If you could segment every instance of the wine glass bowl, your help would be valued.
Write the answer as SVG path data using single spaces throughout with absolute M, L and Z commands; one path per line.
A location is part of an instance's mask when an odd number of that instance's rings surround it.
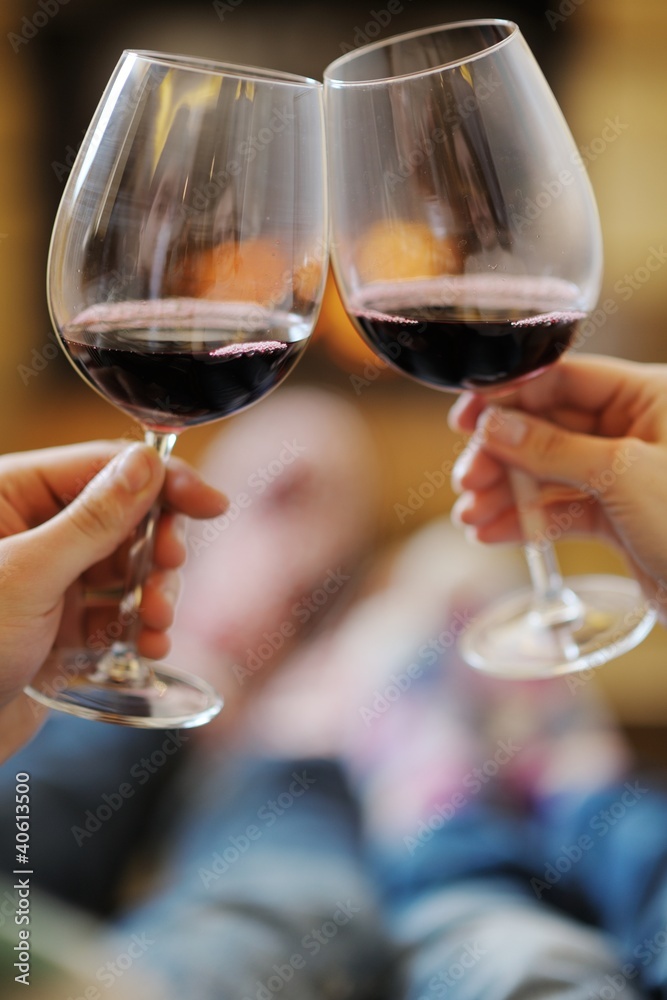
M 503 21 L 475 21 L 416 32 L 348 54 L 332 64 L 325 73 L 327 123 L 330 139 L 333 263 L 341 296 L 362 334 L 389 363 L 435 388 L 489 390 L 537 372 L 557 359 L 576 334 L 576 326 L 598 299 L 602 264 L 601 237 L 596 207 L 585 171 L 575 166 L 577 151 L 561 113 L 516 25 Z
M 333 62 L 325 71 L 325 113 L 328 133 L 333 269 L 345 308 L 368 345 L 392 367 L 423 384 L 445 391 L 472 390 L 494 396 L 551 366 L 576 339 L 579 326 L 598 298 L 602 273 L 602 239 L 595 199 L 580 156 L 561 112 L 516 23 L 487 18 L 420 30 L 356 49 Z M 461 651 L 471 665 L 504 676 L 545 677 L 598 664 L 637 644 L 655 620 L 635 581 L 610 577 L 585 577 L 578 593 L 575 581 L 563 584 L 552 547 L 535 544 L 541 517 L 538 492 L 522 473 L 511 473 L 522 521 L 533 589 L 479 616 L 463 637 Z
M 186 57 L 128 50 L 122 55 L 93 118 L 66 185 L 53 230 L 47 277 L 49 309 L 63 350 L 83 380 L 138 423 L 166 462 L 182 430 L 230 416 L 257 402 L 282 382 L 300 358 L 311 334 L 322 297 L 327 266 L 326 202 L 321 84 L 304 77 Z M 155 506 L 134 540 L 120 613 L 127 627 L 109 651 L 56 649 L 29 691 L 38 700 L 78 715 L 141 726 L 201 725 L 219 711 L 220 699 L 205 682 L 143 659 L 135 652 L 142 584 L 151 565 L 153 538 L 159 508 Z

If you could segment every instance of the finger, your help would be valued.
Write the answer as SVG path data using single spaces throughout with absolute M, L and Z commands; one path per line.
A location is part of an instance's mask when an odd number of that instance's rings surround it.
M 564 425 L 573 430 L 589 432 L 596 428 L 599 416 L 613 404 L 616 420 L 621 422 L 604 428 L 604 433 L 618 436 L 624 433 L 624 424 L 632 402 L 645 387 L 648 376 L 663 379 L 667 390 L 667 369 L 663 366 L 649 366 L 597 356 L 577 355 L 563 358 L 537 378 L 527 379 L 501 400 L 502 407 L 523 409 L 530 413 L 547 415 L 561 423 L 559 414 L 568 415 Z M 461 395 L 450 411 L 450 424 L 454 430 L 471 433 L 480 414 L 489 403 L 489 396 L 466 392 Z
M 99 440 L 53 448 L 37 449 L 0 457 L 0 467 L 31 469 L 37 468 L 45 483 L 57 494 L 69 492 L 78 485 L 77 493 L 118 454 L 128 447 L 128 442 Z
M 163 659 L 169 652 L 171 645 L 169 634 L 163 631 L 156 631 L 148 629 L 143 629 L 139 635 L 137 642 L 137 647 L 139 654 L 149 659 L 158 660 Z
M 516 507 L 506 508 L 498 518 L 483 524 L 466 527 L 466 536 L 484 544 L 519 543 L 524 541 Z
M 452 518 L 454 522 L 467 526 L 477 526 L 494 520 L 509 508 L 515 506 L 514 496 L 507 479 L 491 489 L 478 492 L 466 492 L 462 494 L 452 508 Z
M 550 423 L 519 411 L 492 407 L 483 412 L 478 425 L 481 447 L 499 460 L 528 472 L 539 480 L 550 480 L 581 488 L 585 484 L 593 481 L 614 466 L 618 456 L 637 449 L 642 442 L 627 440 L 619 441 L 612 439 L 575 433 L 561 429 Z
M 187 553 L 186 545 L 187 527 L 187 520 L 185 515 L 169 512 L 163 512 L 158 522 L 155 538 L 155 544 L 153 561 L 156 567 L 164 569 L 176 569 L 184 564 Z
M 505 465 L 477 446 L 471 445 L 461 454 L 452 471 L 452 488 L 459 493 L 465 490 L 479 491 L 489 489 L 507 477 Z
M 448 422 L 451 429 L 463 433 L 472 433 L 475 428 L 479 415 L 488 404 L 488 399 L 483 396 L 470 392 L 464 392 L 457 399 L 450 409 L 448 416 Z
M 646 386 L 647 366 L 626 361 L 589 355 L 565 356 L 537 378 L 529 379 L 519 385 L 512 395 L 502 400 L 502 406 L 510 408 L 517 407 L 536 414 L 542 414 L 565 408 L 573 409 L 590 414 L 599 414 L 613 404 L 623 410 L 622 400 L 636 398 L 636 394 Z
M 581 502 L 555 503 L 543 508 L 543 526 L 536 537 L 528 540 L 522 528 L 516 505 L 506 507 L 494 517 L 474 523 L 470 519 L 462 521 L 468 535 L 475 540 L 487 544 L 536 542 L 540 544 L 549 543 L 554 544 L 566 538 L 590 537 L 592 533 L 600 528 L 608 535 L 604 524 L 598 525 L 599 509 L 596 504 L 591 504 L 583 500 Z
M 39 729 L 48 715 L 48 709 L 22 692 L 16 698 L 0 707 L 0 763 L 25 744 Z
M 197 471 L 179 459 L 169 461 L 163 495 L 163 502 L 165 507 L 185 514 L 192 518 L 201 519 L 214 518 L 224 513 L 228 506 L 228 499 L 223 493 L 205 482 Z
M 147 445 L 135 444 L 113 458 L 105 467 L 64 510 L 26 535 L 17 535 L 12 541 L 26 573 L 32 572 L 37 582 L 35 590 L 42 599 L 55 601 L 85 570 L 111 555 L 142 519 L 157 497 L 164 481 L 165 469 L 155 450 Z M 44 566 L 50 567 L 48 577 L 42 571 Z
M 11 454 L 0 457 L 0 534 L 4 537 L 39 525 L 61 511 L 120 450 L 120 446 L 108 441 L 89 444 Z
M 155 533 L 155 545 L 153 555 L 153 563 L 156 567 L 164 569 L 177 569 L 185 563 L 186 556 L 187 518 L 183 515 L 168 511 L 163 511 L 160 516 Z M 111 595 L 122 584 L 126 576 L 130 544 L 129 540 L 124 543 L 109 557 L 87 570 L 83 577 L 87 589 L 97 589 L 102 593 L 107 590 Z
M 140 613 L 142 627 L 150 631 L 165 631 L 173 624 L 176 604 L 180 590 L 180 576 L 176 570 L 162 570 L 153 572 L 149 575 L 143 590 Z

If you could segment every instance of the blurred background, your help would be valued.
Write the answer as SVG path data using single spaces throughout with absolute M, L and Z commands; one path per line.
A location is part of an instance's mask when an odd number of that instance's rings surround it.
M 644 282 L 646 259 L 667 240 L 667 201 L 663 193 L 667 148 L 665 37 L 667 33 L 667 6 L 663 0 L 507 0 L 503 2 L 404 0 L 387 21 L 386 0 L 348 0 L 278 3 L 267 0 L 1 0 L 0 9 L 0 448 L 3 452 L 68 443 L 94 437 L 137 436 L 134 425 L 84 385 L 57 349 L 46 306 L 44 280 L 51 225 L 76 151 L 107 80 L 123 48 L 155 49 L 265 66 L 320 77 L 326 64 L 347 50 L 377 38 L 451 20 L 481 16 L 501 16 L 518 20 L 564 110 L 597 193 L 605 242 L 606 274 L 601 300 L 612 299 L 619 305 L 586 343 L 587 350 L 643 361 L 667 362 L 664 311 L 667 300 L 667 266 L 658 269 Z M 376 520 L 378 545 L 391 550 L 417 529 L 447 513 L 454 499 L 447 481 L 404 511 L 426 477 L 454 457 L 461 444 L 446 427 L 450 398 L 389 374 L 377 365 L 348 322 L 330 284 L 313 344 L 289 383 L 326 385 L 360 409 L 370 428 L 380 461 L 380 488 Z M 667 764 L 664 736 L 667 719 L 667 634 L 659 626 L 640 648 L 599 670 L 596 680 L 643 759 Z M 596 544 L 565 543 L 558 548 L 565 572 L 624 571 L 618 556 Z M 190 430 L 179 444 L 179 453 L 196 461 L 215 435 L 226 432 L 219 426 Z M 449 558 L 444 549 L 430 553 L 434 560 Z M 479 551 L 470 564 L 484 565 Z
M 45 303 L 44 278 L 50 229 L 65 180 L 92 112 L 123 47 L 136 47 L 188 53 L 239 63 L 258 64 L 320 77 L 324 66 L 341 53 L 372 39 L 450 20 L 490 15 L 516 18 L 541 63 L 571 125 L 598 197 L 605 240 L 606 278 L 602 297 L 618 300 L 619 310 L 599 327 L 586 349 L 633 359 L 667 361 L 663 314 L 667 295 L 667 268 L 656 270 L 628 296 L 617 292 L 666 237 L 667 210 L 663 181 L 667 159 L 667 124 L 662 103 L 667 84 L 667 64 L 664 54 L 667 8 L 662 0 L 552 0 L 548 6 L 527 2 L 485 3 L 405 0 L 387 24 L 382 0 L 370 8 L 365 0 L 280 4 L 256 0 L 5 0 L 0 7 L 0 301 L 2 305 L 0 347 L 0 445 L 5 451 L 132 433 L 129 422 L 85 386 L 57 351 Z M 453 500 L 447 484 L 406 517 L 396 513 L 429 471 L 440 468 L 457 444 L 445 425 L 449 398 L 379 371 L 346 320 L 333 290 L 328 291 L 315 342 L 293 379 L 331 385 L 361 408 L 371 427 L 381 459 L 382 489 L 377 518 L 380 540 L 391 542 L 447 510 Z M 667 643 L 660 629 L 640 649 L 603 669 L 599 681 L 625 722 L 647 734 L 667 721 Z M 562 545 L 561 554 L 566 571 L 619 569 L 615 556 L 593 545 Z M 186 434 L 179 452 L 195 460 L 218 428 L 206 428 Z

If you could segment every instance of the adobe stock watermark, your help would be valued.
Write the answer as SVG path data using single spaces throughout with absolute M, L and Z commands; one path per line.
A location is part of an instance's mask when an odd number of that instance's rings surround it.
M 388 27 L 394 17 L 405 10 L 405 4 L 399 0 L 389 0 L 386 6 L 378 10 L 372 9 L 368 11 L 369 19 L 364 25 L 355 25 L 352 42 L 340 42 L 340 52 L 345 54 L 378 38 L 383 28 Z
M 519 233 L 537 219 L 558 200 L 561 196 L 575 181 L 575 174 L 568 168 L 562 168 L 557 176 L 543 182 L 540 189 L 533 198 L 526 199 L 521 211 L 511 211 L 511 220 Z M 585 170 L 587 165 L 595 161 L 630 127 L 628 123 L 623 123 L 617 114 L 613 119 L 606 117 L 601 133 L 585 145 L 580 146 L 570 155 L 570 162 L 575 169 Z
M 32 14 L 22 18 L 20 32 L 9 32 L 7 36 L 8 41 L 14 52 L 18 53 L 22 47 L 35 38 L 42 28 L 46 27 L 50 22 L 70 0 L 39 0 Z
M 232 666 L 232 672 L 241 687 L 247 680 L 263 668 L 273 657 L 297 632 L 297 623 L 304 625 L 315 615 L 319 613 L 330 600 L 350 579 L 350 575 L 343 572 L 341 566 L 334 570 L 329 569 L 320 584 L 308 594 L 292 605 L 290 618 L 282 622 L 278 629 L 272 632 L 265 631 L 262 636 L 263 640 L 255 650 L 247 648 L 244 664 L 237 663 Z
M 273 799 L 269 799 L 257 810 L 256 817 L 257 822 L 249 823 L 239 834 L 227 836 L 227 845 L 212 855 L 210 866 L 198 868 L 198 877 L 206 890 L 221 877 L 249 851 L 254 843 L 260 840 L 266 830 L 274 826 L 281 816 L 293 806 L 295 801 L 300 798 L 316 783 L 316 779 L 308 775 L 307 768 L 300 773 L 294 771 L 291 776 L 292 780 L 288 787 Z
M 235 12 L 240 5 L 242 4 L 243 0 L 214 0 L 212 6 L 220 21 L 224 22 L 225 17 Z
M 137 262 L 135 255 L 127 254 L 114 267 L 103 275 L 100 280 L 99 292 L 104 301 L 109 303 L 119 301 L 123 298 L 123 292 L 136 280 Z M 54 331 L 50 331 L 47 335 L 46 342 L 41 348 L 32 347 L 30 351 L 30 363 L 22 363 L 17 366 L 17 372 L 23 385 L 27 386 L 31 380 L 45 371 L 51 362 L 65 353 Z M 164 401 L 158 401 L 159 406 L 164 407 Z
M 361 375 L 351 374 L 348 379 L 354 390 L 355 395 L 359 396 L 363 390 L 373 384 L 383 373 L 392 368 L 390 361 L 383 358 L 378 358 L 374 361 L 366 362 Z M 412 348 L 414 341 L 414 334 L 425 331 L 426 325 L 408 319 L 403 321 L 410 326 L 406 329 L 400 330 L 395 340 L 383 347 L 383 353 L 387 355 L 390 360 L 396 362 L 401 355 L 404 348 Z
M 403 841 L 408 853 L 412 856 L 433 838 L 434 834 L 453 818 L 455 814 L 482 790 L 522 749 L 522 745 L 515 743 L 511 738 L 506 740 L 497 740 L 496 751 L 479 766 L 471 768 L 462 778 L 461 787 L 453 792 L 447 801 L 437 803 L 432 812 L 426 819 L 420 820 L 414 834 L 404 836 Z
M 667 260 L 667 252 L 662 244 L 658 247 L 651 246 L 644 262 L 636 267 L 633 272 L 628 272 L 614 282 L 613 289 L 617 298 L 607 298 L 594 310 L 578 323 L 573 340 L 568 345 L 563 345 L 562 350 L 583 347 L 592 337 L 603 329 L 609 318 L 619 312 L 619 300 L 625 304 L 650 281 L 655 273 L 661 270 Z
M 91 463 L 88 474 L 77 477 L 69 491 L 61 493 L 58 499 L 63 506 L 68 505 L 82 493 L 98 475 L 105 473 L 110 460 L 104 460 Z M 119 443 L 129 445 L 137 441 L 144 442 L 144 432 L 134 420 L 120 438 L 117 439 Z
M 83 648 L 73 651 L 64 659 L 59 658 L 59 647 L 54 648 L 49 664 L 49 682 L 40 683 L 40 691 L 47 697 L 54 698 L 76 682 L 83 670 L 90 666 L 92 653 L 101 653 L 110 650 L 114 642 L 119 641 L 136 622 L 140 614 L 140 610 L 133 606 L 125 608 L 119 607 L 117 616 L 104 627 L 100 627 L 86 638 Z M 29 703 L 34 714 L 38 715 L 41 711 L 39 704 L 30 698 Z
M 632 444 L 629 443 L 618 449 L 610 465 L 598 475 L 579 485 L 578 489 L 583 495 L 585 499 L 570 502 L 565 511 L 549 515 L 549 523 L 544 529 L 539 531 L 530 539 L 531 545 L 539 551 L 544 552 L 557 542 L 575 526 L 576 522 L 582 518 L 586 512 L 587 507 L 598 502 L 620 478 L 628 472 L 637 460 L 637 455 L 632 454 Z
M 449 484 L 451 475 L 458 457 L 467 447 L 466 442 L 457 442 L 452 451 L 453 458 L 444 459 L 440 466 L 432 470 L 425 470 L 423 479 L 417 486 L 409 488 L 404 503 L 396 502 L 393 506 L 394 512 L 400 524 L 404 524 L 407 519 L 412 517 L 423 508 L 424 504 L 433 498 L 438 491 Z
M 54 332 L 47 334 L 47 343 L 41 348 L 32 347 L 30 352 L 31 364 L 26 364 L 22 363 L 17 366 L 17 372 L 24 386 L 28 385 L 31 379 L 42 373 L 49 365 L 51 361 L 60 356 L 62 352 Z
M 178 209 L 187 217 L 206 211 L 209 207 L 224 191 L 232 179 L 241 174 L 244 163 L 252 163 L 256 157 L 267 150 L 278 135 L 282 134 L 290 123 L 296 121 L 296 115 L 285 108 L 275 110 L 266 124 L 250 137 L 239 142 L 231 159 L 215 171 L 207 182 L 194 189 L 190 205 L 181 204 Z
M 646 621 L 647 614 L 651 613 L 664 620 L 664 611 L 667 606 L 667 582 L 659 578 L 655 596 L 651 598 L 644 598 L 637 608 L 627 612 L 618 628 L 612 633 L 605 647 L 606 650 L 613 649 L 618 646 L 623 647 L 627 639 L 628 632 Z M 580 671 L 567 675 L 563 679 L 567 685 L 569 691 L 573 694 L 593 680 L 597 673 L 597 664 Z M 605 656 L 604 662 L 611 657 Z
M 138 787 L 145 785 L 151 778 L 163 768 L 170 758 L 177 754 L 183 745 L 191 738 L 179 731 L 168 731 L 160 747 L 132 765 L 129 770 L 128 780 L 120 783 L 115 791 L 102 793 L 99 804 L 86 810 L 79 825 L 73 825 L 70 829 L 76 844 L 80 847 L 94 836 L 124 805 L 129 799 L 134 798 Z
M 477 941 L 471 941 L 464 945 L 458 956 L 446 969 L 442 970 L 430 979 L 427 986 L 428 994 L 433 994 L 439 998 L 446 996 L 447 991 L 456 988 L 468 971 L 476 965 L 482 957 L 487 954 L 487 949 L 482 947 Z
M 68 144 L 65 148 L 63 161 L 55 160 L 51 162 L 51 167 L 57 180 L 62 184 L 66 180 L 70 173 L 88 130 L 84 129 L 81 133 L 81 137 L 76 146 Z M 114 107 L 115 112 L 119 115 L 127 111 L 133 111 L 143 93 L 143 85 L 135 84 L 127 91 L 123 90 L 116 100 Z M 91 134 L 90 141 L 90 147 L 96 147 L 104 135 L 106 128 L 106 123 L 103 117 Z
M 65 148 L 63 160 L 57 160 L 51 161 L 51 167 L 57 180 L 62 184 L 68 178 L 84 139 L 87 130 L 84 129 L 81 133 L 81 138 L 75 147 L 69 142 Z
M 448 485 L 457 460 L 461 453 L 469 448 L 473 448 L 482 438 L 482 432 L 476 430 L 468 441 L 457 441 L 452 450 L 452 457 L 444 460 L 438 468 L 431 470 L 425 470 L 422 481 L 415 487 L 409 487 L 404 502 L 396 502 L 393 506 L 394 513 L 402 526 L 408 518 L 413 516 L 423 508 L 424 504 L 433 498 L 437 491 Z M 485 427 L 494 432 L 504 423 L 504 416 L 500 410 L 494 410 Z
M 545 11 L 545 17 L 552 31 L 555 31 L 558 25 L 564 22 L 586 2 L 586 0 L 563 0 L 556 11 L 549 9 Z
M 456 643 L 458 639 L 476 619 L 469 611 L 455 611 L 447 627 L 437 635 L 419 648 L 416 659 L 405 668 L 390 675 L 387 682 L 372 693 L 370 703 L 358 707 L 359 715 L 368 729 L 376 719 L 382 718 L 422 674 L 424 669 L 436 663 L 440 657 Z
M 588 824 L 588 832 L 581 834 L 573 844 L 561 845 L 560 852 L 556 857 L 546 863 L 541 877 L 530 878 L 530 885 L 538 899 L 560 882 L 563 876 L 571 871 L 596 845 L 604 837 L 623 819 L 634 805 L 648 793 L 649 789 L 642 787 L 639 781 L 625 783 L 623 793 L 607 808 L 601 809 L 592 816 Z
M 617 997 L 627 996 L 626 985 L 642 975 L 642 969 L 650 965 L 667 948 L 667 927 L 657 930 L 652 936 L 644 938 L 642 942 L 633 949 L 632 956 L 638 960 L 639 964 L 632 962 L 624 963 L 616 974 L 606 974 L 599 984 L 593 988 L 589 994 L 588 1000 L 613 1000 Z
M 342 927 L 347 926 L 357 913 L 362 909 L 349 898 L 345 901 L 339 900 L 335 903 L 336 908 L 328 919 L 325 919 L 319 927 L 314 927 L 300 939 L 303 952 L 295 952 L 281 964 L 273 963 L 271 973 L 265 981 L 257 980 L 255 991 L 252 996 L 245 995 L 241 1000 L 270 1000 L 282 991 L 287 984 L 294 978 L 295 973 L 306 968 L 309 958 L 314 957 L 338 935 Z
M 121 951 L 111 960 L 98 967 L 95 973 L 95 980 L 108 990 L 131 969 L 134 964 L 146 954 L 150 947 L 156 943 L 154 938 L 150 938 L 146 932 L 140 934 L 134 933 L 129 938 L 127 943 L 123 942 Z M 77 997 L 70 995 L 66 1000 L 102 1000 L 103 994 L 97 986 L 93 984 L 86 988 L 82 996 Z
M 248 477 L 246 481 L 247 489 L 239 491 L 234 497 L 230 497 L 229 505 L 224 514 L 207 521 L 197 534 L 191 533 L 188 537 L 188 547 L 191 553 L 197 556 L 214 544 L 224 531 L 240 517 L 243 510 L 247 510 L 257 498 L 263 495 L 271 485 L 301 456 L 307 453 L 307 448 L 295 439 L 283 439 L 279 452 L 264 465 L 257 467 Z
M 437 149 L 467 119 L 473 114 L 479 112 L 481 105 L 497 90 L 502 86 L 500 79 L 486 79 L 479 73 L 475 79 L 475 89 L 453 107 L 447 109 L 441 119 L 451 128 L 447 129 L 437 127 L 406 155 L 399 155 L 397 169 L 385 170 L 383 176 L 388 189 L 393 192 L 398 185 L 404 183 Z

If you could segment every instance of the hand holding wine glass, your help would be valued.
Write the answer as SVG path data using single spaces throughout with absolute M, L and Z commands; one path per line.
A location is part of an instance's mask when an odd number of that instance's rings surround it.
M 462 454 L 453 472 L 454 485 L 462 494 L 455 507 L 457 520 L 469 527 L 479 541 L 492 542 L 518 541 L 523 536 L 507 472 L 508 466 L 517 466 L 541 482 L 540 503 L 549 523 L 560 537 L 596 535 L 624 553 L 649 602 L 654 606 L 663 622 L 667 620 L 667 536 L 662 499 L 667 492 L 667 367 L 582 355 L 567 358 L 537 381 L 528 381 L 502 400 L 501 420 L 487 420 L 488 399 L 473 393 L 463 393 L 450 412 L 451 427 L 474 436 L 474 444 Z
M 106 594 L 122 582 L 122 552 L 128 535 L 155 502 L 162 488 L 164 508 L 157 526 L 154 567 L 145 584 L 137 642 L 140 653 L 157 659 L 168 651 L 179 579 L 177 571 L 185 559 L 186 549 L 182 528 L 183 517 L 212 518 L 224 513 L 227 498 L 203 481 L 196 471 L 176 458 L 166 468 L 153 449 L 137 442 L 129 446 L 116 442 L 100 441 L 7 455 L 0 457 L 0 557 L 3 599 L 0 605 L 0 761 L 34 735 L 46 713 L 22 691 L 36 674 L 55 641 L 67 646 L 66 633 L 80 641 L 91 636 L 98 640 L 117 629 L 113 607 L 91 607 L 83 596 L 93 588 Z
M 48 297 L 53 321 L 62 346 L 78 373 L 98 392 L 141 424 L 146 439 L 166 462 L 181 430 L 226 417 L 257 402 L 285 378 L 303 352 L 314 325 L 323 290 L 327 259 L 321 84 L 302 77 L 157 53 L 126 51 L 118 63 L 84 140 L 67 183 L 55 223 L 48 266 Z M 220 710 L 220 698 L 206 682 L 137 655 L 136 631 L 144 581 L 150 569 L 159 505 L 153 506 L 132 545 L 119 617 L 124 629 L 110 648 L 56 648 L 28 692 L 39 701 L 77 715 L 145 727 L 189 726 L 204 723 Z
M 482 393 L 488 398 L 552 366 L 574 340 L 579 325 L 596 301 L 601 281 L 602 241 L 594 197 L 571 134 L 549 88 L 515 24 L 493 18 L 426 29 L 360 48 L 336 60 L 325 72 L 326 117 L 329 135 L 334 270 L 346 310 L 367 342 L 387 362 L 415 380 L 438 389 Z M 588 576 L 563 584 L 551 544 L 537 544 L 541 515 L 535 483 L 519 471 L 513 475 L 533 590 L 509 597 L 477 619 L 463 637 L 461 648 L 470 665 L 507 677 L 545 677 L 598 665 L 632 647 L 644 637 L 655 619 L 634 581 L 623 578 Z

